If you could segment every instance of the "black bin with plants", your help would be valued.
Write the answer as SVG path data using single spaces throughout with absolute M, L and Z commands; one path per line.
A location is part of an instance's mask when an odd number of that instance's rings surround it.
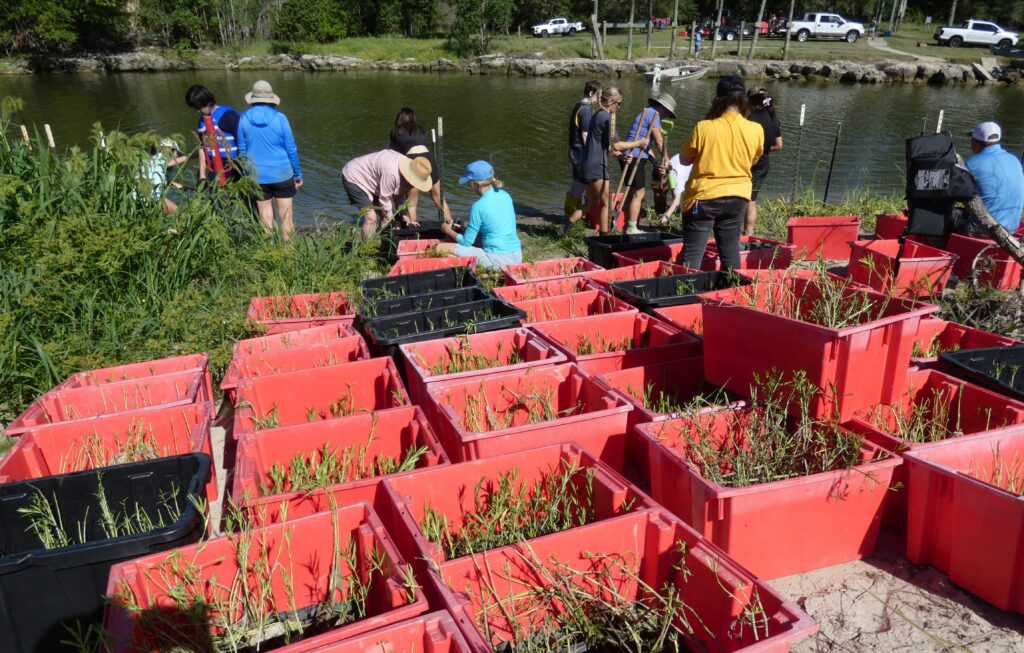
M 0 485 L 0 640 L 6 653 L 37 653 L 65 650 L 88 650 L 79 646 L 70 648 L 60 642 L 77 642 L 95 634 L 101 623 L 109 570 L 113 564 L 198 541 L 205 528 L 205 516 L 198 507 L 211 473 L 211 457 L 201 454 L 182 455 Z
M 752 281 L 733 272 L 709 271 L 609 283 L 612 293 L 635 307 L 647 310 L 670 306 L 698 303 L 701 294 L 738 286 L 751 285 Z
M 1011 345 L 1006 346 L 942 352 L 939 354 L 940 366 L 947 372 L 957 377 L 1018 400 L 1024 400 L 1024 345 Z
M 526 318 L 525 312 L 497 298 L 489 297 L 488 299 L 436 309 L 364 320 L 362 326 L 364 332 L 375 351 L 383 355 L 389 355 L 397 358 L 401 356 L 398 345 L 454 336 L 466 333 L 478 333 L 516 327 Z
M 651 231 L 638 234 L 626 234 L 588 237 L 584 239 L 587 246 L 589 260 L 604 268 L 609 269 L 615 266 L 613 253 L 648 247 L 658 244 L 670 244 L 683 242 L 683 236 L 672 232 L 656 231 Z
M 444 240 L 446 234 L 441 230 L 439 221 L 420 220 L 420 227 L 404 227 L 393 229 L 385 229 L 381 231 L 381 247 L 377 256 L 391 265 L 397 261 L 397 244 L 403 240 L 423 240 L 427 239 Z
M 467 287 L 391 299 L 371 300 L 364 300 L 360 315 L 363 320 L 373 318 L 442 308 L 479 301 L 483 301 L 492 297 L 479 286 Z
M 388 299 L 393 299 L 470 287 L 481 286 L 480 280 L 470 268 L 462 266 L 393 276 L 388 276 L 362 281 L 361 292 L 364 302 L 377 302 Z

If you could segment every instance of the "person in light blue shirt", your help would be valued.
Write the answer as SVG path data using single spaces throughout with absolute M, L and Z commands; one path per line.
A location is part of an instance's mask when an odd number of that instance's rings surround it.
M 487 161 L 477 160 L 468 165 L 464 176 L 460 178 L 460 184 L 468 184 L 480 197 L 472 206 L 468 223 L 463 233 L 456 232 L 450 220 L 443 221 L 441 229 L 455 243 L 442 243 L 438 248 L 441 253 L 448 255 L 475 257 L 479 267 L 502 269 L 507 265 L 522 262 L 521 243 L 516 231 L 516 214 L 512 198 L 503 188 L 502 182 L 494 178 L 494 168 Z M 474 246 L 479 235 L 482 247 Z
M 1012 233 L 1018 229 L 1024 204 L 1024 169 L 1019 159 L 1001 146 L 1002 130 L 996 122 L 982 122 L 970 132 L 973 156 L 965 163 L 975 179 L 979 194 L 988 212 L 1004 227 Z
M 250 107 L 239 119 L 237 143 L 240 156 L 248 161 L 262 189 L 262 195 L 256 202 L 261 222 L 268 232 L 274 229 L 274 207 L 276 206 L 281 225 L 282 240 L 289 240 L 294 229 L 293 220 L 293 199 L 302 185 L 302 175 L 297 148 L 287 117 L 276 108 L 281 101 L 267 81 L 256 82 L 245 98 Z

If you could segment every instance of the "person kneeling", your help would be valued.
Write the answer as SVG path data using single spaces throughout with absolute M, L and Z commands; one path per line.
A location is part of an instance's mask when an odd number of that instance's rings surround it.
M 495 179 L 493 167 L 486 161 L 478 160 L 468 165 L 464 176 L 460 178 L 460 184 L 468 184 L 480 197 L 471 208 L 468 224 L 462 234 L 455 231 L 451 220 L 444 220 L 441 228 L 445 235 L 456 242 L 438 245 L 439 252 L 446 255 L 475 257 L 479 267 L 500 269 L 508 265 L 522 262 L 521 244 L 516 231 L 516 215 L 512 199 L 503 188 L 502 182 Z M 474 246 L 478 236 L 482 236 L 481 247 Z

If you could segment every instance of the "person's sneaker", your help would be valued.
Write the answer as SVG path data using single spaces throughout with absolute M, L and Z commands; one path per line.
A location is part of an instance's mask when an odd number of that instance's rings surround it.
M 630 223 L 625 227 L 624 233 L 628 235 L 635 235 L 643 233 L 637 226 L 635 223 Z

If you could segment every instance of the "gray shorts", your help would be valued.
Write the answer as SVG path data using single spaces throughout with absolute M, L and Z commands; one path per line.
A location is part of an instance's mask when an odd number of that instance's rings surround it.
M 475 257 L 478 266 L 486 268 L 501 269 L 510 264 L 517 264 L 522 262 L 522 255 L 521 251 L 512 253 L 499 253 L 487 252 L 480 248 L 470 246 L 456 245 L 454 252 L 456 256 L 465 257 Z

